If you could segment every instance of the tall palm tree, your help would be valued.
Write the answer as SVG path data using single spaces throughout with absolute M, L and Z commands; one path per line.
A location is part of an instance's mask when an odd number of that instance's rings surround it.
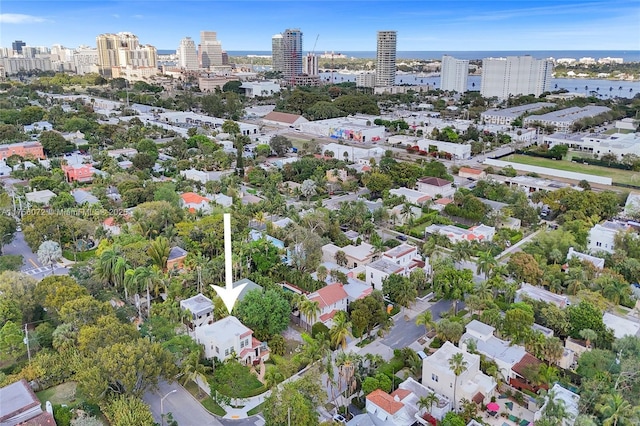
M 201 363 L 201 351 L 191 352 L 182 365 L 182 372 L 183 376 L 182 384 L 185 385 L 190 381 L 198 384 L 199 381 L 206 384 L 207 380 L 206 374 L 211 370 L 211 368 Z M 198 394 L 201 394 L 200 386 L 198 386 Z
M 298 308 L 300 312 L 305 318 L 307 327 L 310 328 L 315 323 L 320 312 L 319 302 L 311 300 L 305 298 L 299 303 Z
M 410 203 L 406 202 L 402 205 L 401 216 L 403 218 L 403 222 L 406 224 L 413 216 L 412 207 Z
M 603 296 L 615 304 L 618 305 L 628 297 L 630 293 L 630 289 L 628 283 L 622 280 L 616 279 L 612 279 L 603 287 L 602 292 Z
M 433 391 L 426 396 L 420 397 L 417 404 L 419 409 L 425 409 L 425 410 L 430 412 L 434 404 L 438 403 L 439 402 L 439 398 Z
M 601 402 L 596 405 L 596 410 L 600 413 L 603 418 L 603 426 L 613 426 L 639 424 L 634 422 L 639 420 L 638 413 L 638 409 L 633 407 L 630 403 L 623 398 L 620 393 L 603 395 Z
M 333 325 L 329 332 L 330 339 L 332 344 L 336 347 L 341 346 L 343 350 L 346 349 L 347 343 L 347 337 L 351 336 L 351 322 L 348 321 L 346 313 L 344 311 L 340 311 L 335 314 L 333 321 Z
M 425 328 L 425 335 L 434 328 L 436 324 L 433 318 L 431 310 L 426 310 L 417 316 L 415 321 L 416 325 L 423 325 Z
M 128 292 L 126 286 L 124 285 L 125 279 L 125 274 L 127 270 L 131 268 L 131 266 L 128 262 L 124 257 L 118 257 L 114 265 L 113 270 L 113 283 L 116 288 L 124 287 L 125 299 L 128 299 Z
M 113 246 L 103 251 L 98 259 L 97 265 L 95 271 L 98 277 L 103 280 L 109 285 L 113 285 L 113 273 L 116 262 L 120 255 L 119 249 Z
M 485 277 L 485 281 L 487 279 L 493 269 L 497 264 L 497 262 L 495 258 L 489 250 L 478 253 L 479 254 L 476 262 L 477 266 L 476 274 L 483 273 Z
M 454 393 L 453 410 L 456 411 L 458 406 L 456 397 L 457 391 L 458 378 L 463 372 L 467 370 L 468 364 L 464 359 L 463 353 L 459 352 L 452 356 L 449 360 L 449 368 L 453 373 L 455 377 L 454 386 Z
M 323 265 L 319 265 L 316 271 L 318 281 L 324 282 L 326 280 L 328 273 L 327 267 Z
M 468 261 L 471 257 L 473 253 L 473 249 L 471 245 L 468 241 L 464 240 L 459 242 L 452 247 L 452 251 L 451 256 L 454 262 L 459 263 L 464 261 Z

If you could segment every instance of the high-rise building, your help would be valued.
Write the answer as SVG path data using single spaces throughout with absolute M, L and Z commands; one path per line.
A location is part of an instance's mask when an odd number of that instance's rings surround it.
M 310 76 L 314 76 L 319 75 L 319 71 L 318 58 L 315 54 L 309 53 L 304 56 L 303 67 L 303 73 Z
M 186 37 L 181 40 L 177 53 L 179 60 L 179 67 L 188 70 L 193 70 L 198 69 L 198 55 L 197 55 L 195 42 L 189 37 Z
M 282 34 L 277 34 L 272 37 L 272 67 L 273 71 L 278 72 L 284 72 L 284 55 L 283 38 Z
M 551 89 L 551 80 L 553 69 L 553 60 L 538 60 L 528 56 L 512 56 L 504 58 L 483 58 L 481 86 L 481 96 L 486 97 L 496 97 L 500 99 L 505 99 L 511 96 L 532 94 L 538 96 Z
M 221 42 L 217 40 L 217 33 L 213 31 L 201 31 L 200 36 L 201 40 L 200 41 L 199 50 L 200 66 L 203 68 L 208 68 L 212 66 L 219 66 L 223 65 L 222 54 L 222 49 Z
M 468 83 L 468 77 L 469 61 L 465 60 L 457 59 L 451 56 L 444 55 L 442 59 L 441 68 L 441 90 L 446 91 L 454 91 L 459 93 L 463 93 L 467 91 Z
M 376 73 L 376 87 L 387 87 L 395 85 L 396 61 L 397 33 L 396 31 L 377 31 L 377 50 Z
M 17 40 L 12 43 L 12 48 L 14 52 L 18 54 L 22 54 L 22 47 L 26 46 L 26 44 L 24 41 L 20 40 Z
M 113 76 L 113 68 L 151 68 L 155 69 L 157 66 L 157 51 L 155 47 L 150 45 L 140 45 L 138 37 L 131 33 L 122 32 L 117 34 L 101 34 L 96 38 L 96 42 L 98 53 L 98 61 L 99 69 L 101 74 L 109 77 Z
M 296 77 L 302 74 L 302 52 L 303 34 L 300 29 L 287 29 L 282 34 L 283 39 L 282 43 L 283 49 L 283 79 L 294 86 Z

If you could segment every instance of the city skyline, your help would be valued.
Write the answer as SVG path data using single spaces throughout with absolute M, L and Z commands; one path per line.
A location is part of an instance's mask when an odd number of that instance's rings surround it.
M 452 6 L 451 2 L 381 1 L 354 1 L 343 3 L 328 1 L 207 2 L 197 1 L 176 2 L 162 1 L 162 8 L 155 2 L 140 1 L 120 2 L 75 1 L 45 2 L 36 1 L 22 2 L 8 0 L 3 3 L 3 12 L 0 16 L 0 45 L 7 47 L 15 40 L 23 40 L 28 46 L 50 46 L 58 43 L 70 47 L 85 45 L 95 46 L 96 36 L 102 33 L 133 32 L 143 41 L 160 49 L 175 49 L 183 38 L 188 37 L 198 41 L 200 30 L 216 31 L 226 50 L 271 50 L 271 36 L 285 28 L 300 28 L 311 41 L 319 34 L 316 51 L 376 51 L 376 31 L 393 30 L 398 32 L 397 51 L 447 50 L 451 51 L 524 50 L 638 50 L 638 20 L 640 16 L 640 4 L 637 0 L 597 1 L 563 1 L 478 2 L 458 1 Z M 305 50 L 311 50 L 313 46 L 307 45 Z

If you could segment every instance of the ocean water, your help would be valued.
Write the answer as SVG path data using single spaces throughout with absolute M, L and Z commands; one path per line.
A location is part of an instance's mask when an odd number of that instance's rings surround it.
M 624 62 L 640 62 L 640 50 L 631 50 L 627 51 L 619 50 L 542 50 L 538 51 L 398 51 L 396 55 L 398 59 L 419 59 L 423 60 L 434 59 L 441 59 L 444 54 L 453 56 L 459 59 L 463 59 L 476 60 L 491 57 L 502 57 L 507 56 L 530 55 L 538 59 L 551 58 L 573 58 L 577 59 L 585 57 L 589 57 L 597 59 L 607 57 L 623 58 Z M 337 52 L 334 53 L 341 53 L 349 57 L 362 58 L 376 58 L 376 51 L 349 51 Z M 259 51 L 228 51 L 228 56 L 267 55 L 271 55 L 271 51 Z M 175 50 L 158 50 L 158 54 L 175 54 Z M 325 52 L 316 51 L 317 55 Z
M 617 97 L 632 98 L 640 92 L 640 81 L 629 81 L 594 79 L 574 79 L 560 78 L 551 80 L 551 91 L 565 89 L 571 93 L 578 93 L 595 96 L 604 99 Z M 396 84 L 423 85 L 427 85 L 440 88 L 440 76 L 427 76 L 420 74 L 396 74 Z M 350 82 L 354 82 L 356 77 L 354 74 L 339 73 L 333 72 L 333 83 Z M 473 91 L 479 91 L 481 83 L 481 76 L 469 76 L 468 81 L 468 90 Z M 320 74 L 322 80 L 327 82 L 331 81 L 331 72 L 326 72 Z
M 539 59 L 543 59 L 552 57 L 556 59 L 561 58 L 573 58 L 577 59 L 585 57 L 589 57 L 597 59 L 607 57 L 623 58 L 624 62 L 640 62 L 640 50 L 630 51 L 617 51 L 595 50 L 586 51 L 572 50 L 546 50 L 542 51 L 398 51 L 396 55 L 398 59 L 419 59 L 423 60 L 434 59 L 441 59 L 444 54 L 453 56 L 459 59 L 477 60 L 490 57 L 500 57 L 509 56 L 530 55 Z M 376 58 L 376 51 L 345 51 L 341 53 L 349 57 L 364 58 Z M 271 55 L 271 51 L 228 51 L 229 56 L 264 55 Z M 325 52 L 316 51 L 316 54 L 321 54 Z

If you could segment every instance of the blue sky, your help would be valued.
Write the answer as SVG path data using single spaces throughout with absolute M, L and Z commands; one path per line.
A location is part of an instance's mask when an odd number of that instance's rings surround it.
M 225 50 L 271 50 L 270 36 L 287 28 L 300 28 L 304 34 L 304 50 L 311 50 L 318 35 L 316 51 L 332 50 L 341 51 L 376 50 L 376 30 L 398 30 L 398 51 L 550 50 L 640 50 L 640 0 L 583 1 L 578 0 L 532 1 L 527 0 L 473 1 L 442 0 L 386 1 L 357 0 L 353 1 L 307 0 L 254 1 L 242 0 L 228 1 L 110 0 L 94 1 L 88 0 L 60 1 L 2 0 L 0 4 L 0 46 L 10 46 L 13 40 L 20 39 L 33 46 L 49 46 L 57 42 L 71 48 L 81 44 L 94 46 L 96 34 L 110 32 L 128 31 L 137 34 L 142 43 L 155 45 L 159 49 L 175 49 L 182 37 L 189 36 L 199 41 L 199 30 L 216 30 Z

